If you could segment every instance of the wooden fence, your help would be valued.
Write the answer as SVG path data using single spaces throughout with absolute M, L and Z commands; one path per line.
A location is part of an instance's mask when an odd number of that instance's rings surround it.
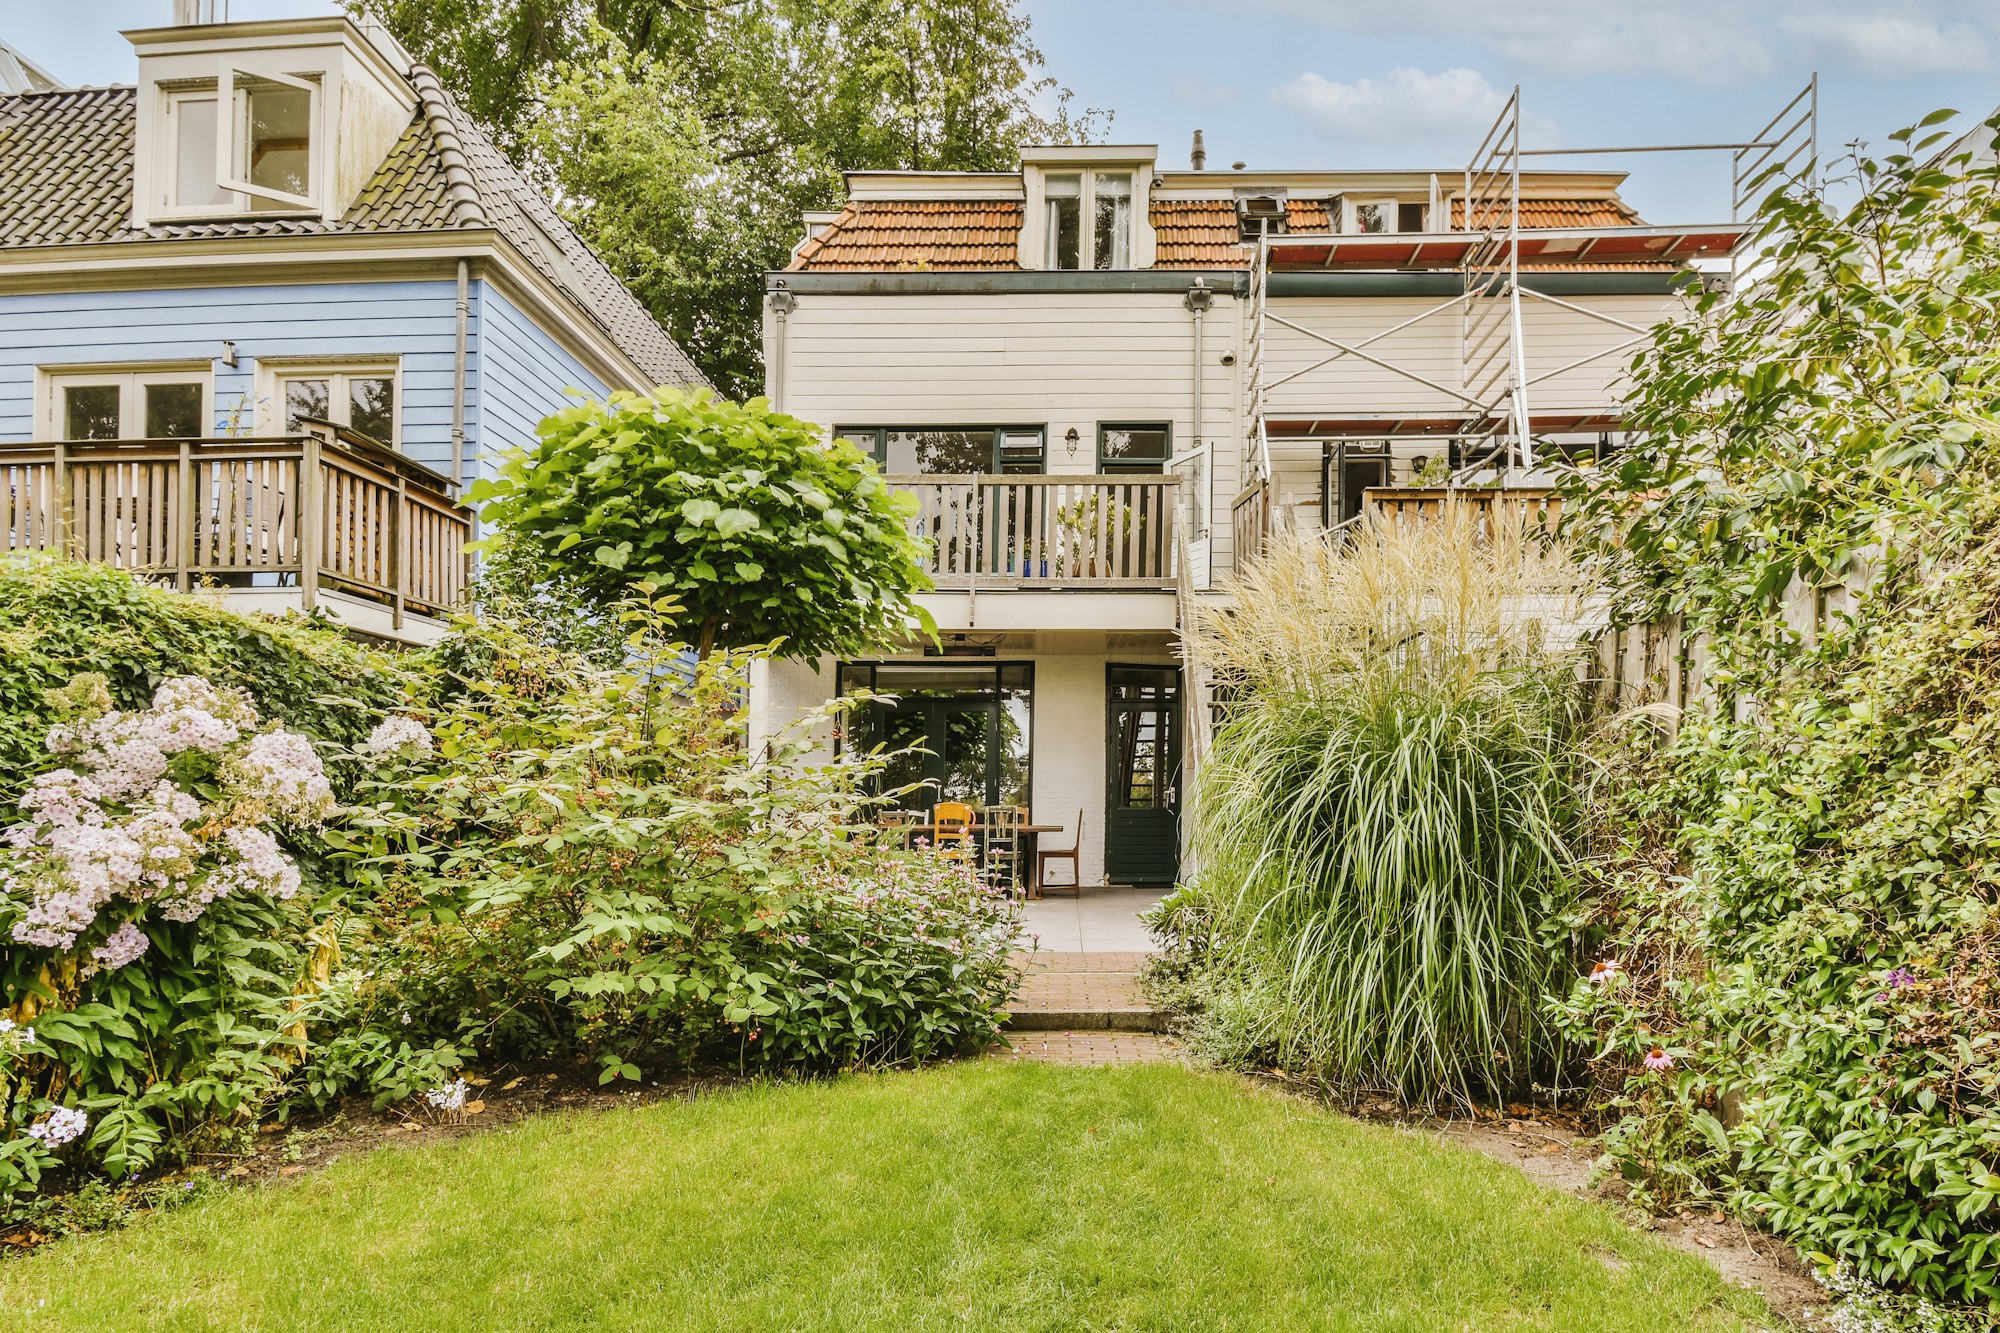
M 274 438 L 70 442 L 0 445 L 0 550 L 44 549 L 173 579 L 182 591 L 206 582 L 230 586 L 296 586 L 308 610 L 322 588 L 336 588 L 385 603 L 399 629 L 406 609 L 437 615 L 463 602 L 469 574 L 464 548 L 472 534 L 472 514 L 453 499 L 444 476 L 342 430 L 313 428 L 309 434 Z
M 930 572 L 940 587 L 1049 584 L 1173 588 L 1177 575 L 1177 504 L 1181 478 L 1175 475 L 904 475 L 885 478 L 894 488 L 917 495 L 919 506 L 911 530 L 931 545 Z

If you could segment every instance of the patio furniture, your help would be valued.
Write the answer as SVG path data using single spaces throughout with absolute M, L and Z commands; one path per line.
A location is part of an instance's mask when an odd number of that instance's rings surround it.
M 965 860 L 974 850 L 973 826 L 975 811 L 971 805 L 961 802 L 941 802 L 933 806 L 931 820 L 934 831 L 934 842 L 940 854 L 950 859 Z
M 1042 847 L 1037 850 L 1034 883 L 1035 894 L 1039 896 L 1051 887 L 1065 889 L 1073 895 L 1080 897 L 1080 867 L 1079 852 L 1084 824 L 1084 811 L 1080 808 L 1074 840 L 1067 849 Z M 1071 866 L 1071 881 L 1067 884 L 1050 885 L 1047 879 L 1048 862 L 1066 860 Z
M 917 827 L 921 825 L 925 817 L 923 811 L 905 810 L 884 810 L 877 813 L 876 821 L 880 841 L 901 846 L 907 849 Z
M 995 884 L 1005 885 L 1010 892 L 1017 882 L 1022 864 L 1023 830 L 1027 823 L 1027 811 L 1019 806 L 991 806 L 982 813 L 980 831 L 982 835 L 981 868 L 983 876 Z

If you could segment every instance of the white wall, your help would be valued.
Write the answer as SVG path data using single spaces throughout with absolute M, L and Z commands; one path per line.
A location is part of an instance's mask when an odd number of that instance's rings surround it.
M 1269 314 L 1328 336 L 1386 362 L 1452 390 L 1464 390 L 1462 305 L 1424 315 L 1444 304 L 1445 297 L 1285 297 L 1272 300 Z M 1266 396 L 1273 415 L 1455 415 L 1467 406 L 1457 397 L 1291 329 L 1270 321 L 1265 330 L 1266 385 L 1336 354 L 1338 359 L 1272 388 Z M 1524 295 L 1522 321 L 1531 407 L 1537 413 L 1600 408 L 1616 402 L 1634 349 L 1613 353 L 1552 375 L 1572 363 L 1635 337 L 1628 329 Z M 1561 300 L 1645 328 L 1683 307 L 1684 297 L 1667 295 L 1562 296 Z M 1421 314 L 1426 316 L 1407 328 L 1371 343 L 1367 340 Z
M 1215 550 L 1195 552 L 1198 568 L 1229 555 L 1229 506 L 1238 486 L 1240 322 L 1235 298 L 1218 294 L 1205 320 L 1202 429 L 1197 435 L 1193 418 L 1193 321 L 1180 293 L 976 293 L 849 295 L 804 292 L 787 320 L 782 365 L 772 367 L 785 412 L 825 426 L 1041 425 L 1047 428 L 1048 472 L 1095 472 L 1099 422 L 1165 421 L 1171 423 L 1176 453 L 1190 452 L 1196 439 L 1209 441 L 1220 464 L 1209 486 L 1207 529 Z M 778 355 L 767 316 L 766 363 Z M 1077 453 L 1070 455 L 1064 437 L 1072 427 L 1078 434 Z

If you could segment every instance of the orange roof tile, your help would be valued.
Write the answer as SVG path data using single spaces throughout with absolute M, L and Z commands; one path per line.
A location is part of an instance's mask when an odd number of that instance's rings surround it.
M 1009 200 L 853 200 L 814 238 L 801 246 L 789 267 L 793 271 L 1018 271 L 1017 246 L 1025 205 Z M 1148 214 L 1156 235 L 1155 268 L 1173 270 L 1239 270 L 1249 267 L 1249 247 L 1241 241 L 1235 202 L 1230 199 L 1169 199 L 1153 201 Z M 1523 199 L 1522 226 L 1539 228 L 1638 225 L 1641 219 L 1616 199 Z M 1325 234 L 1332 226 L 1324 199 L 1288 199 L 1287 226 L 1294 233 Z M 1464 212 L 1463 201 L 1452 201 L 1452 224 L 1460 225 Z
M 1018 270 L 1017 248 L 1024 207 L 1019 201 L 993 200 L 854 200 L 817 236 L 800 247 L 789 270 L 837 271 Z

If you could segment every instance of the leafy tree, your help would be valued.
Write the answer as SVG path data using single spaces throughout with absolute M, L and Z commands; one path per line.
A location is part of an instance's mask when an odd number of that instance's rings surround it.
M 497 479 L 476 482 L 468 497 L 518 540 L 517 557 L 534 551 L 549 579 L 569 581 L 608 605 L 642 582 L 677 598 L 697 636 L 699 653 L 782 641 L 785 654 L 804 658 L 869 649 L 907 633 L 913 623 L 935 629 L 911 594 L 930 587 L 922 544 L 907 527 L 916 500 L 888 488 L 871 460 L 847 441 L 823 442 L 816 427 L 770 410 L 761 398 L 740 406 L 709 395 L 663 389 L 650 396 L 625 393 L 572 407 L 543 422 L 539 446 L 510 456 Z
M 492 129 L 502 146 L 562 203 L 569 217 L 726 394 L 744 396 L 761 390 L 761 274 L 786 263 L 804 211 L 838 204 L 843 169 L 989 170 L 1010 168 L 1021 141 L 1073 142 L 1096 134 L 1102 114 L 1070 115 L 1068 94 L 1045 76 L 1018 0 L 363 0 L 347 0 L 350 10 L 381 18 L 406 46 L 431 63 L 470 112 Z

